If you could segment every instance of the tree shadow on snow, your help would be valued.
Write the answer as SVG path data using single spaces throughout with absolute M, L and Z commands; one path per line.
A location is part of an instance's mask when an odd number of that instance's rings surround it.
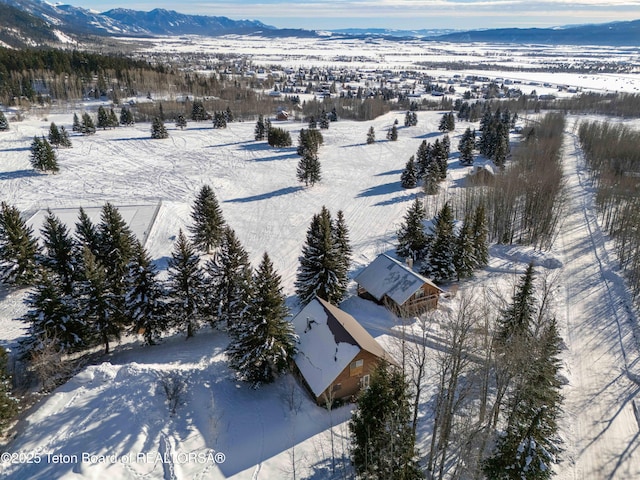
M 252 196 L 227 200 L 223 201 L 226 203 L 245 203 L 263 200 L 270 198 L 286 195 L 290 194 L 295 193 L 304 189 L 304 187 L 300 186 L 294 187 L 288 187 L 277 190 L 274 191 Z
M 13 152 L 30 151 L 32 147 L 28 146 L 24 146 L 26 147 L 19 147 L 3 149 L 0 149 L 0 152 Z
M 28 170 L 24 169 L 22 170 L 18 170 L 10 172 L 0 172 L 0 180 L 10 180 L 14 179 L 32 177 L 42 175 L 34 170 Z
M 404 191 L 399 180 L 397 181 L 375 186 L 369 188 L 360 192 L 357 196 L 359 198 L 376 196 L 392 194 L 397 192 Z
M 386 172 L 379 173 L 375 175 L 376 177 L 381 176 L 400 175 L 402 174 L 403 170 L 404 169 L 398 169 L 396 170 L 390 170 Z

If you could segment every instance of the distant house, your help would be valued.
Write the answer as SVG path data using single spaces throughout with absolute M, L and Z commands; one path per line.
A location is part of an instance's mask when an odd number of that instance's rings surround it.
M 296 315 L 292 322 L 299 339 L 298 352 L 294 359 L 296 367 L 305 384 L 317 403 L 321 405 L 341 399 L 348 399 L 357 394 L 360 389 L 369 385 L 370 374 L 382 358 L 395 365 L 395 362 L 370 334 L 350 315 L 337 307 L 319 298 L 315 298 Z
M 496 173 L 493 166 L 490 164 L 486 164 L 484 165 L 474 165 L 472 169 L 467 176 L 467 183 L 472 186 L 491 185 L 495 179 Z
M 276 114 L 276 120 L 283 121 L 285 121 L 289 119 L 289 112 L 285 111 L 286 110 L 279 109 Z
M 354 279 L 358 285 L 358 295 L 364 298 L 373 300 L 398 314 L 405 314 L 414 315 L 437 307 L 439 297 L 442 292 L 432 281 L 414 271 L 408 266 L 382 253 Z

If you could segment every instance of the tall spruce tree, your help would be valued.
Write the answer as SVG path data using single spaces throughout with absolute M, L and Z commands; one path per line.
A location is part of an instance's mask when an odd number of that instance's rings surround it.
M 474 240 L 471 217 L 466 216 L 456 238 L 456 241 L 454 255 L 454 265 L 457 278 L 458 279 L 470 277 L 477 266 L 477 262 L 474 255 Z
M 5 131 L 9 130 L 9 123 L 5 115 L 1 110 L 0 113 L 0 131 Z
M 367 133 L 366 142 L 367 144 L 371 144 L 375 143 L 376 139 L 375 138 L 375 131 L 373 126 L 371 126 L 368 131 Z
M 204 314 L 203 309 L 205 302 L 203 289 L 205 284 L 203 272 L 199 264 L 200 259 L 192 245 L 182 231 L 180 230 L 168 267 L 169 278 L 168 283 L 169 311 L 173 317 L 175 326 L 185 331 L 187 338 L 193 337 L 200 324 Z
M 296 174 L 298 181 L 305 183 L 305 186 L 313 185 L 317 182 L 321 180 L 321 165 L 317 153 L 307 150 L 306 149 L 298 163 Z
M 157 269 L 147 252 L 140 242 L 136 241 L 133 247 L 133 254 L 127 268 L 127 274 L 125 278 L 126 289 L 124 307 L 133 333 L 141 334 L 148 345 L 152 345 L 156 343 L 167 326 L 166 307 L 164 300 L 164 293 L 157 276 Z
M 484 204 L 480 203 L 475 209 L 472 229 L 473 233 L 473 241 L 474 257 L 476 261 L 476 268 L 484 266 L 488 264 L 489 257 L 488 234 L 488 229 Z
M 340 280 L 341 272 L 344 268 L 338 247 L 334 241 L 334 236 L 331 215 L 328 209 L 323 206 L 321 212 L 314 216 L 307 232 L 305 245 L 303 246 L 295 284 L 297 295 L 304 306 L 317 296 L 331 303 L 337 304 L 343 299 L 345 292 L 345 286 Z
M 224 322 L 230 333 L 241 324 L 247 312 L 252 296 L 252 273 L 248 255 L 231 227 L 225 227 L 220 246 L 213 257 L 205 264 L 205 271 L 208 276 L 208 283 L 207 292 L 209 297 L 207 301 L 208 313 L 212 325 L 219 321 Z
M 101 128 L 106 131 L 106 128 L 110 127 L 109 116 L 104 106 L 99 106 L 97 114 L 97 128 Z
M 255 126 L 254 133 L 254 139 L 257 141 L 265 140 L 266 138 L 267 129 L 264 121 L 264 117 L 261 113 L 259 116 Z
M 416 188 L 418 179 L 417 177 L 417 173 L 415 161 L 415 157 L 412 155 L 409 159 L 401 175 L 401 184 L 403 188 Z
M 437 283 L 441 283 L 449 281 L 455 277 L 456 273 L 454 261 L 456 238 L 454 231 L 454 220 L 452 211 L 448 202 L 446 202 L 438 213 L 434 221 L 433 232 L 434 237 L 428 267 L 425 272 L 432 276 Z
M 77 256 L 75 254 L 75 244 L 65 224 L 55 215 L 49 210 L 47 210 L 47 215 L 44 220 L 41 230 L 41 236 L 43 248 L 39 263 L 55 275 L 55 280 L 65 296 L 74 294 L 74 285 L 77 280 L 79 268 Z
M 60 141 L 59 146 L 65 148 L 71 148 L 72 144 L 68 133 L 64 126 L 61 126 L 59 129 L 60 137 Z
M 40 138 L 36 136 L 33 140 L 31 146 L 31 163 L 34 169 L 44 172 L 50 172 L 55 173 L 59 171 L 56 154 L 50 143 L 44 137 Z
M 78 117 L 77 113 L 74 113 L 73 118 L 72 131 L 74 132 L 78 132 L 78 133 L 82 132 L 82 128 L 79 117 Z
M 233 330 L 233 339 L 227 350 L 230 366 L 236 370 L 239 378 L 250 383 L 253 388 L 273 382 L 279 375 L 287 369 L 296 350 L 297 337 L 291 323 L 286 319 L 288 312 L 282 290 L 281 279 L 275 270 L 269 256 L 265 253 L 261 262 L 253 277 L 254 293 L 248 312 L 237 328 Z
M 109 128 L 115 128 L 119 126 L 119 121 L 118 117 L 115 113 L 114 109 L 112 108 L 111 108 L 108 115 L 108 124 Z
M 105 346 L 105 354 L 110 352 L 110 340 L 119 339 L 122 331 L 122 326 L 115 315 L 117 308 L 106 270 L 98 258 L 85 246 L 83 250 L 82 279 L 79 286 L 79 318 L 83 318 L 87 323 L 87 340 L 89 344 L 100 343 Z
M 89 113 L 85 112 L 82 116 L 82 123 L 80 126 L 80 132 L 84 135 L 90 135 L 96 133 L 96 128 L 93 120 Z M 75 123 L 75 118 L 74 121 Z
M 37 241 L 34 237 L 31 229 L 22 218 L 18 209 L 2 201 L 0 205 L 0 281 L 11 285 L 22 286 L 32 285 L 36 275 L 37 257 L 39 249 Z
M 49 130 L 48 137 L 47 136 L 49 143 L 53 146 L 58 146 L 60 145 L 62 140 L 60 132 L 57 126 L 54 122 L 51 122 Z
M 134 118 L 132 113 L 130 109 L 124 107 L 121 109 L 119 121 L 121 125 L 128 126 L 130 126 L 134 124 Z
M 337 249 L 338 257 L 339 260 L 337 273 L 338 281 L 345 293 L 347 290 L 349 280 L 348 275 L 349 269 L 351 264 L 352 248 L 350 243 L 348 226 L 347 226 L 343 211 L 339 210 L 333 225 L 332 234 L 334 244 Z
M 152 122 L 151 133 L 151 138 L 156 139 L 165 139 L 169 137 L 168 131 L 167 131 L 163 121 L 159 117 L 155 117 Z
M 77 242 L 79 246 L 78 258 L 82 261 L 83 253 L 83 247 L 86 246 L 94 255 L 98 255 L 101 247 L 101 243 L 97 227 L 94 224 L 84 209 L 80 206 L 78 220 L 75 226 L 75 233 Z
M 419 454 L 415 446 L 415 440 L 411 425 L 411 412 L 409 387 L 401 371 L 383 360 L 372 373 L 369 388 L 362 390 L 357 400 L 357 406 L 349 423 L 352 447 L 351 456 L 358 478 L 369 479 L 402 480 L 424 479 L 418 460 Z
M 404 216 L 404 220 L 397 233 L 398 241 L 398 245 L 396 248 L 396 254 L 403 259 L 411 258 L 415 264 L 421 261 L 427 256 L 430 243 L 430 239 L 425 232 L 424 223 L 426 216 L 422 203 L 417 196 Z
M 5 430 L 12 422 L 20 409 L 20 402 L 12 393 L 12 381 L 7 369 L 8 363 L 8 355 L 6 349 L 0 346 L 0 435 L 5 435 Z
M 191 213 L 192 225 L 189 229 L 193 245 L 208 254 L 214 249 L 219 246 L 224 233 L 225 223 L 219 203 L 212 188 L 208 185 L 203 185 L 200 190 L 194 202 Z
M 464 165 L 472 165 L 474 160 L 473 153 L 475 146 L 475 131 L 468 127 L 465 131 L 461 138 L 459 142 L 458 149 L 460 153 L 460 162 Z
M 182 131 L 187 125 L 187 121 L 184 115 L 180 114 L 178 115 L 177 116 L 175 122 L 176 127 L 181 129 Z

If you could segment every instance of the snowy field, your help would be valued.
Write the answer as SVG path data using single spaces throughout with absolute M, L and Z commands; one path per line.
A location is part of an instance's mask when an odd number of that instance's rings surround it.
M 169 139 L 151 140 L 149 123 L 98 132 L 93 137 L 72 136 L 73 149 L 59 151 L 59 175 L 34 174 L 29 163 L 29 145 L 34 135 L 46 135 L 51 120 L 71 131 L 72 112 L 28 116 L 0 135 L 0 198 L 27 213 L 36 231 L 45 208 L 64 213 L 70 225 L 80 205 L 95 213 L 107 201 L 122 207 L 159 267 L 164 270 L 179 229 L 188 227 L 191 204 L 203 183 L 213 186 L 228 224 L 235 229 L 255 265 L 266 250 L 281 275 L 292 313 L 297 312 L 293 286 L 300 252 L 311 217 L 325 204 L 333 214 L 343 209 L 354 251 L 352 278 L 381 252 L 393 252 L 398 225 L 419 189 L 405 190 L 400 187 L 400 173 L 423 139 L 432 142 L 441 136 L 437 130 L 441 112 L 418 112 L 418 126 L 399 128 L 398 142 L 382 140 L 396 118 L 403 125 L 404 112 L 391 113 L 368 122 L 339 121 L 331 124 L 319 152 L 323 179 L 313 187 L 303 187 L 295 178 L 298 159 L 294 147 L 277 149 L 253 140 L 254 122 L 229 123 L 227 130 L 212 130 L 210 123 L 190 123 L 184 132 L 168 124 Z M 2 450 L 25 455 L 21 464 L 1 463 L 0 475 L 17 480 L 48 479 L 283 479 L 296 477 L 317 480 L 330 478 L 331 431 L 336 458 L 347 456 L 349 405 L 330 412 L 316 406 L 289 375 L 256 392 L 235 381 L 223 353 L 228 340 L 223 333 L 203 329 L 186 343 L 183 337 L 170 338 L 157 347 L 142 347 L 137 338 L 125 338 L 113 352 L 88 367 L 33 408 L 19 424 L 16 437 Z M 530 261 L 556 277 L 555 304 L 565 344 L 565 416 L 562 421 L 565 461 L 556 468 L 560 480 L 640 479 L 640 435 L 632 401 L 640 402 L 640 362 L 638 354 L 637 315 L 596 217 L 593 194 L 570 123 L 564 144 L 565 178 L 568 188 L 564 221 L 553 249 L 542 253 L 518 246 L 493 246 L 489 265 L 470 280 L 459 285 L 458 296 L 443 300 L 440 308 L 455 310 L 459 294 L 489 290 L 508 299 L 518 278 Z M 396 319 L 381 307 L 356 297 L 354 285 L 342 306 L 391 352 L 398 350 Z M 22 335 L 23 291 L 0 291 L 0 343 L 10 346 Z M 190 387 L 175 415 L 171 416 L 159 387 L 161 377 L 168 374 L 184 379 Z M 423 455 L 428 451 L 430 391 L 423 396 L 419 442 Z M 453 194 L 468 170 L 453 157 L 444 191 Z M 459 137 L 470 124 L 460 121 L 451 135 L 452 153 L 456 152 Z M 290 131 L 295 143 L 302 124 L 290 122 L 277 124 Z M 307 62 L 328 52 L 306 46 Z M 366 132 L 373 125 L 378 141 L 366 146 Z M 165 43 L 163 48 L 177 50 L 180 44 Z M 392 49 L 382 59 L 390 63 Z M 441 325 L 433 325 L 435 339 Z M 299 66 L 300 59 L 285 60 Z

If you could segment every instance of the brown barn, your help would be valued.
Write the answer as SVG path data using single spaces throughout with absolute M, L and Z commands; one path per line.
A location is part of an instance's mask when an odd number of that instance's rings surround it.
M 415 272 L 408 266 L 382 253 L 354 279 L 358 285 L 358 295 L 364 298 L 373 300 L 380 304 L 384 305 L 398 315 L 416 315 L 430 309 L 437 308 L 438 300 L 442 290 L 430 280 Z
M 389 355 L 367 331 L 349 314 L 317 297 L 304 307 L 292 321 L 299 339 L 298 352 L 294 360 L 298 371 L 315 400 L 320 406 L 341 399 L 347 399 L 358 393 L 360 388 L 368 386 L 371 372 L 380 360 L 384 359 L 393 364 L 396 364 Z

